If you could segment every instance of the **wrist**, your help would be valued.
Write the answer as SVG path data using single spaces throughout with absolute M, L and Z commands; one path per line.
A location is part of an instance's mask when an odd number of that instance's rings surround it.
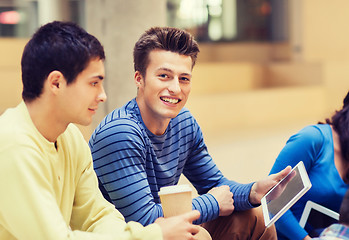
M 258 197 L 257 190 L 257 183 L 255 182 L 252 186 L 250 191 L 249 198 L 249 202 L 253 205 L 259 205 L 260 203 L 260 201 Z

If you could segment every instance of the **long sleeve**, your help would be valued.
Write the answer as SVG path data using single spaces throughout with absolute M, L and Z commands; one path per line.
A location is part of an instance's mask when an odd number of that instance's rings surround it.
M 303 162 L 308 173 L 310 172 L 315 160 L 317 159 L 321 148 L 324 141 L 323 137 L 318 129 L 314 127 L 307 127 L 302 130 L 298 133 L 290 137 L 285 146 L 280 153 L 275 162 L 270 172 L 271 174 L 276 173 L 280 171 L 289 165 L 293 167 L 300 161 L 304 161 Z M 278 232 L 292 240 L 300 240 L 304 238 L 308 233 L 299 225 L 299 216 L 297 219 L 294 214 L 291 210 L 288 210 L 275 224 Z M 301 214 L 304 209 L 300 208 L 297 211 Z M 304 202 L 304 198 L 298 201 L 302 202 L 300 203 Z
M 57 204 L 48 173 L 40 171 L 40 165 L 46 164 L 42 162 L 38 165 L 33 163 L 33 159 L 40 159 L 40 153 L 36 152 L 31 149 L 19 149 L 15 147 L 11 147 L 4 152 L 2 147 L 0 154 L 0 189 L 4 193 L 0 199 L 0 221 L 2 226 L 6 228 L 13 237 L 17 239 L 28 239 L 45 240 L 50 239 L 54 240 L 67 239 L 116 239 L 116 235 L 121 239 L 132 239 L 131 232 L 140 232 L 145 231 L 141 225 L 134 225 L 126 226 L 122 216 L 116 212 L 116 210 L 98 195 L 98 189 L 85 186 L 85 184 L 92 184 L 97 187 L 95 178 L 91 169 L 87 169 L 82 178 L 86 178 L 82 186 L 80 181 L 78 188 L 87 188 L 79 191 L 85 191 L 85 196 L 79 196 L 79 203 L 75 204 L 75 208 L 72 220 L 74 226 L 75 218 L 83 219 L 85 213 L 90 212 L 90 216 L 86 218 L 85 225 L 72 231 L 66 223 L 62 214 Z M 149 239 L 161 239 L 157 226 L 150 226 L 148 230 Z M 84 205 L 85 198 L 93 198 L 88 205 Z M 12 239 L 8 235 L 5 239 Z M 96 200 L 93 194 L 92 193 L 98 196 Z M 12 161 L 3 161 L 8 159 Z M 100 211 L 98 215 L 95 212 Z M 83 213 L 80 215 L 75 215 L 79 213 Z
M 127 221 L 134 221 L 139 222 L 145 225 L 153 223 L 159 217 L 163 216 L 162 208 L 160 203 L 156 203 L 152 194 L 150 187 L 151 182 L 149 182 L 147 177 L 146 154 L 145 142 L 141 133 L 135 124 L 131 121 L 120 120 L 104 126 L 102 130 L 93 137 L 93 145 L 90 139 L 90 146 L 94 162 L 94 167 L 96 172 L 103 187 L 104 194 L 116 207 L 124 216 Z
M 160 227 L 155 224 L 144 227 L 140 224 L 136 222 L 132 222 L 126 223 L 121 213 L 117 211 L 113 205 L 106 201 L 99 190 L 97 178 L 93 167 L 91 157 L 90 159 L 90 151 L 86 143 L 86 151 L 89 155 L 85 157 L 90 160 L 87 166 L 83 171 L 78 180 L 72 213 L 71 226 L 74 229 L 80 229 L 84 231 L 103 234 L 109 233 L 115 239 L 116 235 L 118 239 L 147 239 L 151 240 L 158 239 L 162 239 Z
M 173 180 L 155 170 L 156 166 L 147 159 L 147 151 L 146 141 L 137 126 L 131 121 L 119 119 L 111 124 L 106 125 L 93 137 L 93 145 L 90 140 L 90 145 L 94 161 L 94 167 L 101 183 L 104 194 L 116 207 L 124 216 L 127 221 L 135 221 L 147 225 L 152 223 L 158 218 L 163 216 L 163 210 L 157 194 L 155 198 L 152 188 L 157 192 L 160 190 L 159 180 L 155 178 L 155 174 L 158 174 L 158 178 L 162 177 L 166 182 Z M 206 194 L 193 199 L 193 209 L 199 210 L 201 214 L 198 224 L 218 217 L 219 211 L 218 203 L 211 194 Z M 171 169 L 178 170 L 177 161 L 173 162 L 169 161 L 164 169 Z
M 0 239 L 22 239 L 49 240 L 78 239 L 90 240 L 119 239 L 123 240 L 136 239 L 163 239 L 160 227 L 156 223 L 145 228 L 138 223 L 126 223 L 122 215 L 109 203 L 103 198 L 98 188 L 97 178 L 93 170 L 91 156 L 87 145 L 78 129 L 71 124 L 66 131 L 57 141 L 57 150 L 54 144 L 44 139 L 34 127 L 28 115 L 23 114 L 23 104 L 21 114 L 4 114 L 0 119 L 0 190 L 3 194 L 0 198 Z
M 207 193 L 210 187 L 226 184 L 230 185 L 236 197 L 236 202 L 241 209 L 253 207 L 248 203 L 248 195 L 251 185 L 241 185 L 225 179 L 203 147 L 199 146 L 200 140 L 195 139 L 198 126 L 188 110 L 183 110 L 176 118 L 172 119 L 165 134 L 161 136 L 155 136 L 146 129 L 141 120 L 139 113 L 135 109 L 135 102 L 131 101 L 125 109 L 115 110 L 106 117 L 92 135 L 89 144 L 93 157 L 95 170 L 98 176 L 103 194 L 125 217 L 126 221 L 136 221 L 146 225 L 154 222 L 156 218 L 163 216 L 162 208 L 158 194 L 160 187 L 177 184 L 182 172 L 189 177 L 201 195 L 193 200 L 193 209 L 199 210 L 202 216 L 194 223 L 199 224 L 217 218 L 219 214 L 219 205 L 212 195 Z M 193 170 L 193 176 L 185 170 L 200 165 L 204 167 Z M 192 148 L 198 148 L 199 153 L 193 152 Z M 205 186 L 205 182 L 210 184 Z
M 195 140 L 191 148 L 192 150 L 183 172 L 184 174 L 196 188 L 202 199 L 211 188 L 219 186 L 226 185 L 230 186 L 231 192 L 233 193 L 234 203 L 236 210 L 239 211 L 245 210 L 253 207 L 248 200 L 250 191 L 253 183 L 245 184 L 241 184 L 231 180 L 229 180 L 223 176 L 222 172 L 220 171 L 209 154 L 202 135 L 200 128 L 197 124 L 194 124 L 195 128 Z M 219 214 L 218 209 L 216 209 L 218 215 Z

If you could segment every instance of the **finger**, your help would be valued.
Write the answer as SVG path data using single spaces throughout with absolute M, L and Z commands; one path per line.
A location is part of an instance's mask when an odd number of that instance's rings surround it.
M 297 175 L 297 172 L 295 171 L 293 171 L 290 173 L 291 177 L 292 178 Z
M 210 236 L 208 232 L 202 227 L 201 226 L 197 226 L 198 232 L 197 231 L 194 235 L 193 233 L 193 238 L 191 239 L 199 239 L 197 240 L 204 239 L 209 239 L 208 236 Z
M 186 219 L 190 222 L 191 222 L 199 218 L 200 216 L 200 212 L 196 210 L 192 210 L 194 211 L 191 211 L 187 213 L 183 214 L 185 218 Z
M 284 174 L 285 176 L 290 173 L 290 172 L 292 169 L 292 167 L 291 166 L 287 166 L 287 167 L 283 169 Z
M 287 174 L 289 174 L 292 169 L 291 166 L 287 166 L 287 167 L 283 169 L 283 170 L 276 174 L 274 179 L 277 181 L 279 181 L 283 179 Z
M 192 235 L 195 235 L 199 233 L 200 229 L 200 227 L 196 225 L 191 225 L 190 233 L 191 231 Z

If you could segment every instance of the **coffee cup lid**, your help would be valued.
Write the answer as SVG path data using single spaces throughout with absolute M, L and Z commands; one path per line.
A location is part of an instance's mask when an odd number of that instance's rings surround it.
M 160 190 L 159 195 L 168 194 L 184 192 L 191 192 L 192 190 L 192 188 L 187 184 L 184 184 L 180 185 L 176 185 L 168 186 L 160 188 Z

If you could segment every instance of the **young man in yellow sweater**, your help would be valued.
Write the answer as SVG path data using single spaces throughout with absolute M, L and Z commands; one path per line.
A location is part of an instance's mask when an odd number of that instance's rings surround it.
M 199 228 L 190 223 L 199 217 L 197 210 L 184 215 L 166 219 L 160 218 L 146 228 L 135 222 L 125 223 L 123 216 L 109 203 L 103 197 L 98 188 L 98 183 L 93 167 L 89 147 L 74 123 L 85 125 L 90 124 L 100 102 L 104 102 L 106 98 L 102 83 L 105 76 L 104 67 L 104 49 L 97 39 L 75 24 L 56 21 L 42 26 L 33 36 L 24 49 L 22 60 L 23 101 L 15 108 L 7 110 L 0 118 L 0 239 L 33 239 L 37 240 L 80 239 L 152 239 L 195 239 Z

